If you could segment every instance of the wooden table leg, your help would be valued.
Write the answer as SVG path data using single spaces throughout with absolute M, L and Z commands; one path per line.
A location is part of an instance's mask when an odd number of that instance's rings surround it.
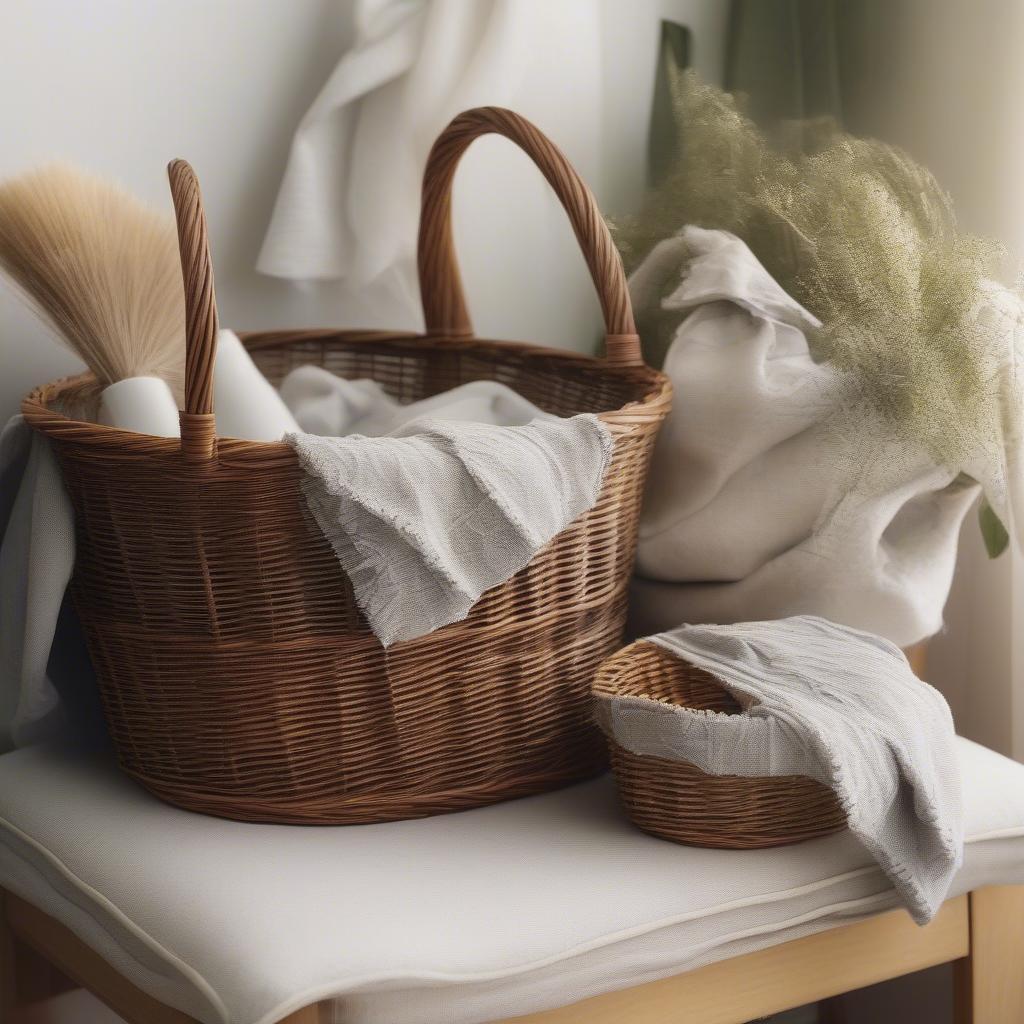
M 56 996 L 79 987 L 54 965 L 17 938 L 9 920 L 5 894 L 0 890 L 0 1020 L 6 1020 L 2 1013 L 9 1013 L 15 1006 L 24 1006 Z
M 1024 886 L 986 887 L 970 894 L 970 954 L 955 964 L 955 1004 L 957 1024 L 1024 1024 Z
M 15 958 L 15 939 L 7 918 L 4 892 L 0 889 L 0 1019 L 7 1020 L 13 1010 L 18 1004 L 17 977 Z

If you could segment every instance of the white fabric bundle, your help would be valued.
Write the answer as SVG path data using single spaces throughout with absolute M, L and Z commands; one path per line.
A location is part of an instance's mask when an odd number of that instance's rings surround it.
M 635 304 L 646 320 L 668 319 L 675 335 L 663 366 L 675 389 L 674 407 L 657 441 L 640 528 L 637 575 L 632 587 L 631 630 L 640 635 L 688 622 L 732 622 L 812 612 L 909 646 L 939 630 L 955 564 L 959 528 L 979 489 L 972 481 L 934 463 L 916 444 L 894 439 L 866 414 L 847 422 L 850 383 L 830 365 L 812 361 L 804 331 L 818 322 L 781 290 L 742 241 L 726 233 L 690 227 L 657 247 L 630 280 Z M 664 282 L 674 275 L 680 284 L 658 303 Z
M 0 751 L 60 735 L 71 724 L 79 737 L 94 738 L 103 730 L 94 680 L 89 668 L 78 623 L 64 597 L 75 559 L 75 533 L 72 507 L 58 466 L 45 437 L 31 430 L 20 415 L 11 418 L 0 436 L 0 538 Z M 63 657 L 70 654 L 74 664 L 65 666 Z M 56 659 L 51 652 L 55 645 L 62 648 Z
M 833 788 L 852 831 L 877 861 L 918 924 L 927 923 L 942 904 L 964 852 L 962 804 L 952 716 L 942 695 L 914 675 L 899 648 L 880 638 L 809 615 L 770 622 L 750 622 L 727 626 L 684 626 L 648 639 L 713 676 L 740 702 L 742 712 L 734 715 L 691 710 L 641 696 L 601 697 L 595 709 L 603 730 L 621 746 L 636 754 L 689 762 L 708 774 L 746 776 L 804 775 Z
M 536 552 L 597 501 L 613 445 L 611 434 L 597 416 L 579 415 L 569 419 L 537 422 L 517 427 L 421 419 L 396 434 L 383 437 L 320 437 L 309 434 L 287 435 L 307 475 L 303 485 L 309 508 L 351 581 L 358 604 L 384 647 L 417 637 L 464 618 L 484 591 L 501 583 L 526 566 Z
M 426 417 L 510 426 L 525 425 L 535 420 L 554 420 L 559 418 L 542 410 L 504 384 L 487 380 L 470 382 L 418 402 L 402 405 L 386 394 L 377 382 L 364 379 L 346 380 L 318 366 L 306 365 L 292 371 L 282 380 L 281 395 L 297 422 L 296 430 L 326 436 L 357 434 L 368 436 L 382 436 L 403 427 L 411 421 Z

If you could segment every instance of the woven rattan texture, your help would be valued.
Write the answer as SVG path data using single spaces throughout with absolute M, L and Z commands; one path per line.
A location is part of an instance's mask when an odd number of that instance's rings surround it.
M 306 512 L 295 455 L 287 445 L 221 440 L 216 464 L 199 469 L 183 460 L 177 441 L 130 434 L 53 414 L 77 382 L 44 387 L 25 402 L 26 416 L 53 441 L 76 511 L 79 554 L 72 588 L 102 686 L 108 720 L 124 768 L 158 794 L 185 807 L 255 821 L 362 822 L 440 812 L 549 788 L 596 773 L 604 763 L 603 743 L 588 722 L 590 684 L 598 663 L 620 644 L 641 492 L 651 445 L 668 401 L 659 380 L 649 369 L 607 370 L 594 360 L 481 341 L 432 344 L 430 339 L 321 332 L 248 337 L 258 363 L 274 383 L 293 366 L 314 362 L 351 377 L 372 376 L 403 401 L 419 398 L 472 379 L 501 379 L 553 413 L 601 412 L 616 436 L 615 454 L 599 504 L 546 547 L 521 574 L 484 595 L 466 620 L 385 652 L 361 617 L 337 560 Z
M 42 387 L 22 404 L 27 421 L 50 437 L 75 508 L 78 551 L 72 590 L 96 668 L 110 730 L 123 768 L 158 795 L 188 809 L 247 820 L 308 823 L 363 823 L 452 811 L 556 787 L 595 774 L 607 763 L 603 740 L 590 721 L 590 687 L 598 664 L 620 644 L 643 484 L 657 429 L 669 409 L 670 385 L 641 362 L 622 270 L 588 192 L 554 146 L 539 146 L 537 131 L 506 111 L 484 110 L 462 116 L 440 139 L 425 176 L 427 237 L 420 255 L 444 301 L 426 305 L 435 314 L 461 309 L 458 329 L 429 330 L 425 335 L 327 330 L 262 333 L 243 338 L 261 369 L 275 385 L 297 365 L 315 364 L 348 378 L 373 378 L 401 402 L 420 399 L 472 380 L 498 380 L 555 414 L 599 413 L 614 435 L 615 450 L 598 504 L 540 551 L 522 572 L 484 595 L 464 621 L 384 651 L 360 614 L 344 572 L 305 507 L 296 457 L 289 445 L 216 438 L 209 402 L 214 330 L 213 282 L 198 186 L 189 166 L 175 161 L 171 169 L 189 317 L 187 394 L 181 441 L 125 432 L 85 421 L 95 397 L 95 383 L 83 377 Z M 453 159 L 450 146 L 496 130 L 527 148 L 570 211 L 609 320 L 610 361 L 530 346 L 471 338 L 446 222 Z
M 750 777 L 708 775 L 689 763 L 636 755 L 609 741 L 613 767 L 626 811 L 639 828 L 664 838 L 689 845 L 733 849 L 762 848 L 791 844 L 844 829 L 845 817 L 831 789 L 804 776 Z M 740 710 L 736 702 L 708 673 L 686 663 L 654 644 L 639 640 L 612 657 L 599 669 L 594 693 L 609 696 L 641 696 L 680 706 L 734 714 Z

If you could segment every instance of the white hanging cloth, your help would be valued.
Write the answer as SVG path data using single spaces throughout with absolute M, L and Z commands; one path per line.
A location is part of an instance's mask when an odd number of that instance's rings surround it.
M 465 108 L 498 104 L 516 109 L 557 140 L 591 183 L 597 171 L 601 105 L 599 8 L 587 0 L 359 0 L 355 4 L 355 39 L 300 124 L 257 266 L 264 274 L 295 279 L 344 279 L 357 286 L 383 280 L 410 304 L 415 293 L 414 261 L 422 173 L 430 146 L 450 119 Z

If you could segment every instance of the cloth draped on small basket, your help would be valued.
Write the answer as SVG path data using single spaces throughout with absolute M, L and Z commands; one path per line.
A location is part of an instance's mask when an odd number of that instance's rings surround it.
M 812 616 L 798 616 L 776 621 L 684 626 L 646 639 L 713 676 L 741 705 L 740 715 L 696 710 L 641 696 L 599 696 L 595 712 L 604 733 L 632 754 L 691 763 L 707 774 L 754 777 L 802 775 L 832 788 L 852 830 L 885 873 L 917 923 L 930 921 L 943 901 L 963 854 L 963 817 L 953 721 L 944 697 L 913 674 L 901 650 L 882 638 Z

